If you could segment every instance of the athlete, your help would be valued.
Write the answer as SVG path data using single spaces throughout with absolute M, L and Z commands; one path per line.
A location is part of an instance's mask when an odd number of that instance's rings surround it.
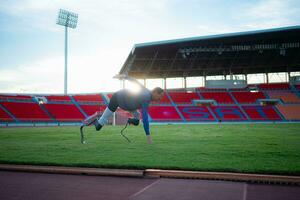
M 96 131 L 100 131 L 102 127 L 106 124 L 108 120 L 113 114 L 117 109 L 119 107 L 126 111 L 130 111 L 134 118 L 128 118 L 128 123 L 137 126 L 139 125 L 140 118 L 140 114 L 137 109 L 141 109 L 142 113 L 142 118 L 144 130 L 146 134 L 148 143 L 152 145 L 152 139 L 150 135 L 148 116 L 148 106 L 151 101 L 160 101 L 164 94 L 163 89 L 156 87 L 151 91 L 144 87 L 144 86 L 134 79 L 125 75 L 118 75 L 114 78 L 125 79 L 136 83 L 140 86 L 140 90 L 137 94 L 127 89 L 123 89 L 118 91 L 113 94 L 111 98 L 108 106 L 103 113 L 99 120 L 95 120 L 94 124 L 96 129 Z

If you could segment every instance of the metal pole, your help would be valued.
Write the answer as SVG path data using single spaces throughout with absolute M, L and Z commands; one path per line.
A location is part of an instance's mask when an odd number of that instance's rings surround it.
M 64 81 L 64 94 L 67 95 L 67 64 L 68 52 L 67 48 L 68 50 L 68 35 L 67 26 L 65 26 L 65 66 Z

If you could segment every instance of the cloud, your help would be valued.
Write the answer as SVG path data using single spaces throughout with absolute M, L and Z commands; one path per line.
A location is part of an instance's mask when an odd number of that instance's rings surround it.
M 58 0 L 42 0 L 38 1 L 34 0 L 25 0 L 21 1 L 4 1 L 0 3 L 0 12 L 18 18 L 31 27 L 39 28 L 44 30 L 55 31 L 59 30 L 55 22 L 60 8 L 72 11 L 72 12 L 79 13 L 79 23 L 85 27 L 85 30 L 91 30 L 87 28 L 89 27 L 95 30 L 95 29 L 103 27 L 107 28 L 110 27 L 122 27 L 127 25 L 120 21 L 145 22 L 149 20 L 156 20 L 154 16 L 156 16 L 166 10 L 169 0 L 150 1 L 130 0 L 112 0 L 108 1 L 104 0 L 66 0 L 62 1 Z
M 62 28 L 55 24 L 59 8 L 70 10 L 79 13 L 79 23 L 76 30 L 70 30 L 69 41 L 69 92 L 90 92 L 114 90 L 119 89 L 119 83 L 111 78 L 118 72 L 125 60 L 134 42 L 148 35 L 150 39 L 152 36 L 148 30 L 143 30 L 142 26 L 152 29 L 148 24 L 154 24 L 157 20 L 153 16 L 163 13 L 166 5 L 169 1 L 163 0 L 152 2 L 145 2 L 137 0 L 105 1 L 104 0 L 74 1 L 68 0 L 64 1 L 42 0 L 44 1 L 27 0 L 23 1 L 2 1 L 0 4 L 0 12 L 13 17 L 14 21 L 21 21 L 20 26 L 10 23 L 12 32 L 22 33 L 24 31 L 42 32 L 41 36 L 47 38 L 52 33 L 51 37 L 57 33 L 58 37 L 63 39 L 63 33 Z M 1 76 L 0 81 L 2 87 L 0 87 L 0 92 L 28 92 L 32 91 L 49 92 L 63 92 L 63 57 L 53 57 L 53 53 L 48 52 L 41 57 L 37 57 L 31 62 L 18 64 L 16 68 L 8 69 L 0 69 Z M 23 54 L 31 54 L 34 52 L 28 51 Z M 35 45 L 47 45 L 47 40 L 45 43 Z
M 0 69 L 0 73 L 1 75 L 0 79 L 1 85 L 1 92 L 21 92 L 25 93 L 36 92 L 54 92 L 62 82 L 63 75 L 60 73 L 59 64 L 63 62 L 62 58 L 46 58 L 26 64 L 20 65 L 18 67 L 11 69 Z
M 299 1 L 295 0 L 284 0 L 286 1 L 278 0 L 261 0 L 257 2 L 259 3 L 253 4 L 247 3 L 242 12 L 242 17 L 246 17 L 247 21 L 245 25 L 247 28 L 256 29 L 261 29 L 285 26 L 295 25 L 299 25 L 299 19 L 300 5 Z
M 250 7 L 248 12 L 247 14 L 253 18 L 258 18 L 256 19 L 263 18 L 272 18 L 276 17 L 276 18 L 282 14 L 283 11 L 284 13 L 286 8 L 287 10 L 288 6 L 286 3 L 286 1 L 274 0 L 263 0 L 265 1 L 261 1 L 257 4 Z
M 83 55 L 69 54 L 68 59 L 68 93 L 93 93 L 102 91 L 115 91 L 119 89 L 120 85 L 119 81 L 111 78 L 117 73 L 121 65 L 120 60 L 124 61 L 122 54 L 109 54 L 114 50 L 103 47 L 96 50 L 95 52 L 88 55 Z M 0 91 L 3 93 L 10 93 L 14 92 L 23 93 L 63 93 L 64 83 L 64 57 L 56 57 L 46 56 L 45 58 L 30 62 L 25 64 L 19 65 L 15 68 L 9 69 L 0 69 Z M 124 51 L 124 49 L 120 49 L 119 51 Z

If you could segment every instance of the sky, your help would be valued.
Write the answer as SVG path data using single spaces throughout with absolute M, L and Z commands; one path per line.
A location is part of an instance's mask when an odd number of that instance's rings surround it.
M 294 0 L 154 0 L 148 1 L 136 0 L 21 0 L 0 0 L 0 93 L 49 93 L 62 94 L 64 90 L 64 27 L 57 25 L 56 21 L 60 7 L 79 14 L 77 29 L 69 29 L 68 64 L 68 93 L 90 93 L 116 91 L 121 87 L 120 82 L 112 77 L 119 72 L 134 44 L 148 42 L 225 33 L 255 30 L 291 26 L 300 25 L 300 0 Z

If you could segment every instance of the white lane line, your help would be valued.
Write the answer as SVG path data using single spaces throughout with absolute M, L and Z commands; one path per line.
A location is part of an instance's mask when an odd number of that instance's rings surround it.
M 151 184 L 142 189 L 136 193 L 129 197 L 132 198 L 140 194 L 154 185 L 160 181 L 160 179 L 157 180 Z
M 247 188 L 248 184 L 246 183 L 245 182 L 243 193 L 243 200 L 246 200 L 247 198 L 247 190 L 248 186 Z

